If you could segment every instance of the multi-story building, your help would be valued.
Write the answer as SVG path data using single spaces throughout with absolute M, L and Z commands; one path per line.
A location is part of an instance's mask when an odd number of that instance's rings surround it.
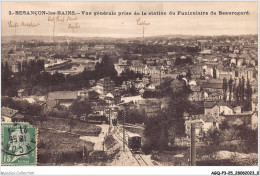
M 101 94 L 113 93 L 115 88 L 115 84 L 114 81 L 111 80 L 110 77 L 106 77 L 101 79 L 97 82 L 97 89 L 96 91 Z

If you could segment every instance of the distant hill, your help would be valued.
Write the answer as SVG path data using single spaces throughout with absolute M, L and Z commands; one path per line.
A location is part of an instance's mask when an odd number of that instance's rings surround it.
M 122 38 L 102 37 L 85 37 L 57 36 L 16 36 L 14 39 L 14 36 L 2 36 L 2 42 L 9 42 L 15 39 L 15 41 L 30 41 L 34 40 L 46 42 L 65 42 L 69 40 L 70 41 L 79 41 L 77 42 L 84 41 L 104 41 L 108 42 L 115 41 L 123 41 L 138 40 L 142 40 L 142 37 L 128 38 Z M 219 35 L 217 36 L 202 36 L 184 35 L 160 35 L 156 36 L 151 36 L 145 37 L 145 40 L 168 40 L 176 38 L 183 39 L 205 39 L 209 38 L 228 37 L 236 37 L 234 36 Z M 257 37 L 257 35 L 242 35 L 239 37 Z
M 30 41 L 34 40 L 46 42 L 66 42 L 67 40 L 72 41 L 84 41 L 89 40 L 89 41 L 93 40 L 98 41 L 100 40 L 101 42 L 102 40 L 109 41 L 118 40 L 118 38 L 114 38 L 98 37 L 80 37 L 62 36 L 28 36 L 15 36 L 15 38 L 12 36 L 3 36 L 2 38 L 2 42 L 9 42 L 13 40 L 18 41 Z

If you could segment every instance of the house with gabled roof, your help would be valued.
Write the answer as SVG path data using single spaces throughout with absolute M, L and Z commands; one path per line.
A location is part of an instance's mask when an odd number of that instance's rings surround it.
M 225 102 L 223 101 L 221 101 L 217 103 L 220 109 L 220 114 L 223 115 L 230 115 L 234 114 L 234 111 L 232 107 Z
M 205 102 L 204 105 L 204 115 L 210 115 L 214 117 L 219 117 L 221 115 L 230 115 L 234 114 L 234 111 L 232 107 L 226 104 L 228 103 L 222 101 L 220 102 Z
M 49 92 L 47 98 L 50 100 L 55 100 L 56 104 L 58 104 L 62 105 L 67 106 L 67 107 L 71 105 L 74 100 L 77 100 L 78 96 L 77 97 L 77 92 L 75 91 L 56 91 L 54 92 Z
M 220 107 L 215 103 L 217 102 L 205 102 L 204 105 L 204 115 L 210 115 L 215 117 L 219 117 L 220 113 Z
M 1 121 L 6 122 L 20 122 L 24 120 L 24 116 L 19 113 L 19 111 L 11 108 L 6 107 L 2 107 L 1 110 Z

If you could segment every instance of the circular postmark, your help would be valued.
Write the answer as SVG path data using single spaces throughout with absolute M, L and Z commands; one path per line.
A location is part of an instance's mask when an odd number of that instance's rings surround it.
M 2 126 L 2 165 L 35 165 L 37 160 L 37 129 L 33 126 L 28 123 L 3 123 Z

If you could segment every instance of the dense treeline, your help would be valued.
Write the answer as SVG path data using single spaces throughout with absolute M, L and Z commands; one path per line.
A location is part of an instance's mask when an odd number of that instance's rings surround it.
M 27 61 L 19 62 L 17 64 L 17 70 L 18 72 L 13 73 L 11 67 L 11 65 L 7 63 L 9 62 L 1 63 L 1 67 L 2 81 L 1 79 L 2 87 L 2 92 L 1 90 L 2 95 L 16 96 L 16 91 L 20 89 L 21 88 L 25 88 L 27 84 L 28 83 L 29 83 L 34 79 L 36 75 L 40 74 L 41 71 L 44 70 L 44 61 L 42 60 L 29 60 L 31 61 Z
M 231 104 L 231 99 L 233 93 L 234 100 L 233 105 L 236 106 L 242 106 L 242 109 L 246 111 L 248 111 L 252 109 L 251 105 L 252 97 L 252 88 L 249 80 L 248 78 L 246 82 L 244 77 L 240 78 L 237 85 L 236 85 L 232 79 L 228 80 L 225 78 L 223 79 L 223 83 L 224 101 L 225 101 Z M 230 98 L 227 98 L 228 97 Z
M 53 74 L 47 73 L 49 72 L 44 71 L 44 64 L 41 60 L 26 62 L 26 61 L 21 64 L 21 67 L 18 66 L 18 73 L 13 73 L 9 67 L 2 63 L 2 95 L 13 96 L 17 96 L 17 90 L 22 88 L 27 90 L 31 94 L 43 95 L 51 91 L 76 90 L 83 88 L 89 88 L 89 80 L 98 80 L 104 77 L 108 76 L 118 84 L 122 83 L 121 82 L 117 75 L 117 71 L 116 71 L 112 62 L 106 54 L 100 63 L 97 64 L 94 71 L 89 71 L 85 69 L 84 71 L 76 75 L 66 75 L 56 72 Z
M 144 133 L 146 137 L 147 141 L 144 146 L 144 151 L 159 150 L 166 150 L 170 148 L 174 145 L 174 138 L 186 135 L 185 134 L 185 125 L 184 112 L 188 113 L 191 115 L 197 113 L 196 107 L 192 105 L 188 99 L 189 93 L 190 93 L 189 89 L 182 89 L 181 91 L 168 93 L 171 98 L 169 105 L 167 109 L 158 113 L 159 115 L 146 119 L 145 124 L 145 129 Z
M 2 106 L 11 108 L 19 111 L 22 115 L 29 116 L 39 116 L 41 111 L 41 106 L 37 104 L 30 104 L 30 103 L 26 101 L 16 100 L 11 99 L 13 98 L 6 97 L 2 97 L 2 98 L 1 102 Z
M 120 84 L 121 84 L 125 81 L 140 79 L 144 78 L 143 77 L 143 74 L 139 73 L 135 73 L 134 71 L 128 69 L 126 70 L 121 73 L 120 77 L 118 77 L 116 81 Z

